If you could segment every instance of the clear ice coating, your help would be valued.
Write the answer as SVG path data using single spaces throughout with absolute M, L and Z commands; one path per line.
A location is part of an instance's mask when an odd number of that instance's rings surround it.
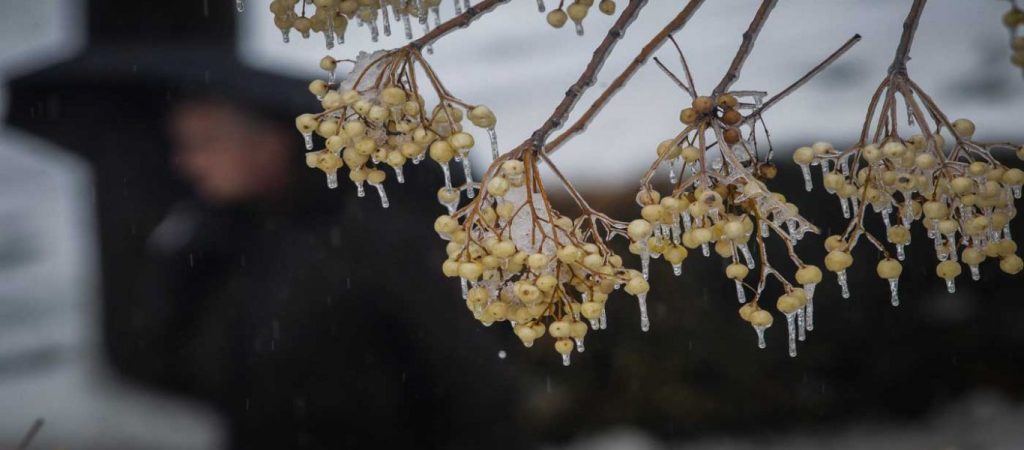
M 377 190 L 379 194 L 381 200 L 381 204 L 383 208 L 389 208 L 389 203 L 388 198 L 385 191 L 384 185 L 382 183 L 372 184 Z
M 797 357 L 796 342 L 796 322 L 795 324 L 796 314 L 794 313 L 790 313 L 785 315 L 787 320 L 788 342 L 788 352 L 790 357 Z
M 767 327 L 754 325 L 753 328 L 754 328 L 758 338 L 758 348 L 762 349 L 766 348 L 766 343 L 764 333 Z
M 812 178 L 809 165 L 804 164 L 800 164 L 801 170 L 804 180 L 804 187 L 807 192 L 811 192 L 813 188 Z
M 813 320 L 814 314 L 813 302 L 816 285 L 814 282 L 809 284 L 804 284 L 803 288 L 805 291 L 807 302 L 805 307 L 806 313 L 806 318 L 805 329 L 813 332 L 814 324 Z
M 837 271 L 837 279 L 839 284 L 841 288 L 841 292 L 842 298 L 846 299 L 850 299 L 850 293 L 848 283 L 847 274 L 845 270 Z
M 899 281 L 898 278 L 893 278 L 888 280 L 890 293 L 891 301 L 892 306 L 899 306 L 900 302 L 898 292 L 898 285 Z
M 969 267 L 971 274 L 972 280 L 976 281 L 980 280 L 980 269 L 978 265 L 970 265 Z
M 753 270 L 755 267 L 755 262 L 747 243 L 739 244 L 737 246 L 740 250 L 746 262 L 747 268 Z
M 645 332 L 649 331 L 650 325 L 647 308 L 646 297 L 646 293 L 644 294 L 638 294 L 637 296 L 640 313 L 641 330 Z
M 486 129 L 490 140 L 492 152 L 492 156 L 495 160 L 499 157 L 499 153 L 497 136 L 494 127 L 490 127 Z
M 950 279 L 946 279 L 947 292 L 951 293 L 955 293 L 956 289 L 955 283 L 955 279 L 953 278 L 948 278 Z
M 806 337 L 805 308 L 800 308 L 796 313 L 797 319 L 798 341 L 805 341 Z
M 737 296 L 739 303 L 742 304 L 746 303 L 746 297 L 742 281 L 738 280 L 734 280 L 736 288 Z
M 462 164 L 464 173 L 465 181 L 465 186 L 467 197 L 471 199 L 475 196 L 473 184 L 473 179 L 471 167 L 471 164 L 469 160 L 468 154 L 462 157 Z
M 303 132 L 302 135 L 304 140 L 304 144 L 307 150 L 313 150 L 313 145 L 312 132 Z
M 538 12 L 542 12 L 541 13 L 545 12 L 546 8 L 544 2 L 544 0 L 537 0 L 537 4 Z M 458 0 L 456 0 L 456 3 L 458 3 Z
M 338 176 L 336 171 L 332 173 L 327 173 L 326 175 L 327 181 L 327 185 L 329 189 L 334 189 L 338 187 Z
M 439 163 L 443 171 L 444 175 L 445 183 L 445 187 L 448 189 L 452 189 L 451 171 L 449 165 L 446 161 L 445 163 Z

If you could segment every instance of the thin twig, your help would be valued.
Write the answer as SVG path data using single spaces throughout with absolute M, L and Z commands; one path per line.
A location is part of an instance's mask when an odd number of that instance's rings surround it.
M 772 10 L 777 5 L 777 0 L 763 0 L 754 18 L 748 28 L 743 34 L 741 45 L 736 54 L 729 69 L 716 87 L 713 92 L 715 96 L 726 92 L 739 77 L 741 70 L 753 48 L 759 34 Z
M 549 134 L 562 125 L 584 92 L 595 83 L 597 75 L 616 44 L 622 37 L 626 30 L 635 19 L 640 11 L 646 4 L 648 0 L 631 0 L 597 48 L 593 51 L 593 56 L 585 69 L 578 79 L 567 91 L 564 98 L 541 127 L 534 131 L 530 139 L 531 147 L 537 150 L 543 149 Z
M 910 57 L 909 55 L 915 34 L 924 8 L 927 0 L 914 0 L 913 6 L 904 22 L 902 35 L 892 64 L 889 69 L 889 74 L 898 73 L 906 74 L 906 64 Z
M 19 444 L 16 448 L 16 450 L 26 450 L 32 442 L 44 424 L 44 420 L 38 417 L 28 431 Z
M 417 39 L 410 42 L 408 45 L 417 50 L 421 50 L 441 37 L 458 28 L 463 28 L 467 26 L 474 20 L 498 6 L 507 2 L 510 0 L 484 0 L 479 3 L 466 9 L 463 13 L 448 20 Z
M 649 56 L 659 49 L 661 45 L 686 24 L 699 7 L 703 4 L 705 0 L 690 0 L 686 7 L 656 35 L 652 39 L 623 71 L 620 75 L 613 80 L 609 85 L 582 115 L 573 124 L 545 146 L 545 152 L 550 154 L 555 151 L 571 137 L 585 130 L 590 121 L 594 118 L 607 103 L 629 80 L 646 61 Z
M 851 38 L 841 47 L 812 69 L 806 74 L 795 82 L 768 100 L 759 108 L 748 115 L 744 122 L 747 123 L 757 118 L 770 108 L 790 94 L 801 87 L 817 75 L 823 71 L 861 40 L 861 35 L 857 34 Z

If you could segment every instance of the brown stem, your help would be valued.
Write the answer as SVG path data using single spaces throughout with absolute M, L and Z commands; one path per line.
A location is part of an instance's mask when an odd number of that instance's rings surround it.
M 824 70 L 861 40 L 861 36 L 857 33 L 843 45 L 801 78 L 768 100 L 759 108 L 747 116 L 744 122 L 749 122 L 759 117 L 766 111 L 790 94 L 801 87 Z
M 648 0 L 630 0 L 629 4 L 623 11 L 600 44 L 594 51 L 592 58 L 579 78 L 567 91 L 564 98 L 541 127 L 534 131 L 530 139 L 530 146 L 537 151 L 543 148 L 549 134 L 562 125 L 583 93 L 594 84 L 598 73 L 614 47 L 624 34 L 626 30 L 635 19 L 639 12 L 646 4 Z
M 704 0 L 690 0 L 686 7 L 669 22 L 641 51 L 619 76 L 614 79 L 609 85 L 582 115 L 567 129 L 545 146 L 545 152 L 551 154 L 571 137 L 583 131 L 591 121 L 607 103 L 629 80 L 646 61 L 649 56 L 659 49 L 662 44 L 686 24 L 691 17 L 704 2 Z
M 924 8 L 927 0 L 915 0 L 908 15 L 904 22 L 903 29 L 903 33 L 892 64 L 889 69 L 890 74 L 895 73 L 901 73 L 905 74 L 907 70 L 906 64 L 910 57 L 909 55 L 915 34 Z
M 753 48 L 759 34 L 772 10 L 777 5 L 777 0 L 763 0 L 754 18 L 748 28 L 743 34 L 741 45 L 737 52 L 729 69 L 716 87 L 713 92 L 715 96 L 722 93 L 726 92 L 739 77 L 741 70 Z
M 419 38 L 410 42 L 408 45 L 416 50 L 420 50 L 450 32 L 458 28 L 463 28 L 467 26 L 474 20 L 498 6 L 507 2 L 510 0 L 484 0 L 476 5 L 468 8 L 461 14 L 448 20 Z

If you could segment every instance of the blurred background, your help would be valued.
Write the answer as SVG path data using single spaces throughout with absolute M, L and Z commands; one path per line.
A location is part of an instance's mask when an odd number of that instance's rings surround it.
M 349 182 L 328 193 L 320 172 L 303 170 L 287 177 L 292 186 L 254 210 L 223 199 L 202 164 L 184 157 L 189 139 L 218 139 L 194 130 L 221 117 L 250 115 L 255 124 L 228 124 L 214 131 L 256 149 L 277 137 L 255 133 L 281 126 L 295 165 L 302 165 L 302 143 L 288 117 L 316 107 L 302 81 L 324 76 L 316 64 L 326 51 L 317 37 L 283 44 L 264 1 L 249 0 L 242 14 L 228 0 L 188 0 L 148 8 L 117 1 L 3 1 L 0 23 L 0 101 L 6 118 L 0 137 L 0 448 L 15 448 L 36 418 L 45 419 L 32 448 L 211 449 L 240 446 L 238 437 L 261 423 L 250 413 L 263 397 L 269 418 L 285 415 L 302 430 L 316 397 L 344 402 L 359 395 L 293 378 L 264 378 L 255 374 L 337 358 L 331 373 L 367 372 L 361 346 L 293 348 L 320 334 L 280 339 L 322 310 L 280 315 L 273 308 L 235 318 L 249 303 L 226 303 L 197 324 L 178 318 L 194 333 L 166 342 L 178 322 L 153 319 L 177 298 L 247 299 L 251 304 L 313 302 L 331 304 L 380 298 L 384 312 L 346 311 L 339 316 L 380 318 L 368 355 L 399 353 L 393 367 L 411 398 L 437 397 L 426 404 L 381 403 L 382 418 L 394 409 L 481 418 L 437 433 L 514 435 L 526 446 L 575 449 L 662 448 L 1010 449 L 1024 447 L 1024 310 L 1022 281 L 986 264 L 981 282 L 962 281 L 953 295 L 933 276 L 933 255 L 922 232 L 910 248 L 901 285 L 903 304 L 894 309 L 868 263 L 851 269 L 853 298 L 843 301 L 828 275 L 816 294 L 816 327 L 793 359 L 786 356 L 783 325 L 768 330 L 768 349 L 758 350 L 753 329 L 736 318 L 735 293 L 719 259 L 688 258 L 679 278 L 664 263 L 652 265 L 651 332 L 640 332 L 634 304 L 621 298 L 609 302 L 610 328 L 587 336 L 587 349 L 566 369 L 547 345 L 525 350 L 504 327 L 481 328 L 465 310 L 452 283 L 410 294 L 395 288 L 394 303 L 430 325 L 394 314 L 376 286 L 390 284 L 380 272 L 412 273 L 405 284 L 433 286 L 444 242 L 429 237 L 431 217 L 443 211 L 430 202 L 436 173 L 396 191 L 390 210 L 381 212 L 375 196 L 357 200 Z M 825 230 L 842 223 L 837 204 L 819 188 L 807 195 L 788 151 L 822 139 L 844 148 L 857 137 L 870 96 L 890 63 L 910 1 L 786 0 L 776 8 L 735 88 L 778 92 L 857 32 L 865 37 L 851 52 L 766 115 L 781 171 L 772 188 L 794 198 L 806 216 Z M 437 43 L 429 62 L 456 96 L 494 109 L 500 143 L 518 143 L 548 116 L 614 19 L 593 12 L 583 37 L 549 27 L 532 0 L 515 0 Z M 996 0 L 932 0 L 924 14 L 908 70 L 950 116 L 972 118 L 980 141 L 1024 142 L 1024 81 L 1009 61 L 1008 35 L 1000 20 L 1010 3 Z M 595 207 L 619 219 L 634 218 L 636 180 L 654 157 L 657 143 L 679 131 L 677 116 L 688 97 L 651 64 L 642 69 L 585 132 L 553 158 Z M 751 0 L 709 0 L 678 36 L 699 88 L 711 89 L 725 70 L 758 3 Z M 682 2 L 652 1 L 629 31 L 580 105 L 588 104 Z M 398 35 L 373 44 L 366 29 L 352 26 L 333 56 L 341 58 L 405 43 Z M 440 389 L 447 381 L 468 387 L 484 380 L 501 396 L 466 398 L 468 391 Z M 232 284 L 283 275 L 298 288 L 278 294 L 271 283 L 242 289 Z M 409 353 L 442 361 L 463 376 L 444 381 Z M 191 217 L 222 219 L 217 206 L 231 204 L 231 219 L 177 233 Z M 797 248 L 806 260 L 823 259 L 822 238 L 811 236 Z M 191 360 L 180 355 L 218 347 L 223 341 L 242 346 Z M 232 267 L 261 267 L 226 273 L 212 255 L 232 255 Z M 268 162 L 236 162 L 260 180 Z M 337 283 L 313 292 L 298 289 L 318 280 L 311 272 Z M 279 249 L 267 241 L 286 242 L 290 252 L 243 252 L 237 248 Z M 205 288 L 180 292 L 165 279 L 173 267 L 173 281 Z M 350 262 L 360 252 L 374 252 L 380 264 Z M 209 237 L 215 243 L 173 244 L 182 236 Z M 322 217 L 296 206 L 304 198 L 326 211 Z M 201 366 L 241 352 L 238 365 Z M 173 316 L 203 310 L 203 304 L 184 303 Z M 246 385 L 222 398 L 212 386 Z M 878 257 L 862 245 L 855 257 L 870 262 Z M 388 328 L 387 323 L 408 323 L 408 337 Z M 658 55 L 676 70 L 674 54 L 666 47 Z M 423 385 L 407 384 L 407 375 L 423 371 Z M 336 251 L 321 256 L 317 239 L 318 235 Z M 304 441 L 276 448 L 321 448 Z M 274 351 L 289 357 L 260 366 Z M 503 410 L 488 423 L 483 411 Z M 441 15 L 455 14 L 446 0 Z

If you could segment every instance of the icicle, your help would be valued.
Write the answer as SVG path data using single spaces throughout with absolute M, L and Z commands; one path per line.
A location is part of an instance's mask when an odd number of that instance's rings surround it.
M 313 145 L 314 147 L 312 136 L 312 132 L 304 132 L 302 134 L 304 141 L 305 146 L 307 150 L 313 150 Z
M 329 32 L 325 32 L 323 33 L 325 40 L 325 45 L 328 50 L 329 50 L 333 49 L 335 45 L 333 33 Z
M 382 19 L 382 27 L 384 36 L 391 36 L 390 16 L 386 5 L 382 5 L 381 11 Z
M 838 282 L 841 288 L 841 292 L 842 298 L 846 299 L 850 299 L 850 293 L 848 283 L 847 274 L 845 270 L 837 271 L 837 276 Z
M 328 71 L 328 84 L 334 84 L 336 81 L 336 74 L 334 70 L 330 70 L 332 71 Z
M 758 339 L 758 348 L 762 349 L 766 348 L 766 343 L 764 333 L 767 327 L 761 326 L 753 326 L 757 335 Z
M 647 308 L 646 297 L 646 293 L 637 295 L 638 303 L 640 311 L 640 316 L 641 330 L 645 332 L 649 331 L 650 326 Z
M 462 163 L 464 174 L 465 180 L 466 194 L 469 199 L 471 199 L 475 196 L 473 184 L 473 179 L 471 167 L 471 164 L 469 160 L 468 154 L 462 158 Z
M 1008 223 L 1003 227 L 1003 238 L 1007 240 L 1012 240 L 1012 237 L 1010 227 Z
M 327 185 L 329 189 L 334 189 L 338 187 L 338 176 L 336 171 L 332 173 L 327 173 L 326 175 L 327 181 Z
M 746 297 L 744 288 L 743 283 L 739 280 L 735 280 L 736 291 L 738 300 L 740 304 L 746 303 Z
M 751 270 L 755 268 L 755 262 L 747 243 L 737 245 L 743 255 L 746 262 L 747 267 Z
M 692 225 L 691 223 L 692 221 L 691 215 L 688 210 L 682 213 L 682 221 L 684 226 L 684 230 L 687 232 L 691 231 Z
M 887 232 L 892 226 L 890 218 L 890 215 L 892 211 L 891 208 L 887 207 L 880 212 L 883 222 L 885 226 Z
M 357 197 L 365 197 L 365 193 L 364 184 L 362 181 L 358 181 L 353 183 L 357 184 L 356 185 L 357 189 Z
M 890 293 L 891 301 L 892 306 L 899 306 L 900 302 L 898 292 L 898 286 L 899 278 L 892 278 L 888 280 Z
M 281 31 L 282 35 L 282 39 L 283 43 L 287 43 L 286 44 L 290 42 L 290 29 L 282 29 Z
M 243 0 L 236 0 L 236 9 L 239 13 L 244 12 L 245 8 L 245 1 Z
M 464 300 L 468 298 L 468 281 L 465 277 L 460 277 L 461 285 L 462 298 Z
M 859 210 L 859 200 L 857 196 L 853 196 L 848 200 L 850 200 L 851 208 L 854 213 L 857 213 Z
M 649 270 L 651 254 L 645 242 L 641 242 L 637 244 L 640 246 L 641 255 L 640 253 L 642 269 L 642 274 L 645 280 L 649 280 Z
M 680 225 L 678 216 L 673 216 L 673 222 L 670 227 L 671 237 L 672 240 L 675 245 L 679 245 L 681 242 L 681 237 L 682 231 Z
M 499 155 L 498 143 L 495 129 L 496 128 L 492 127 L 487 128 L 487 132 L 489 136 L 492 150 L 492 158 L 497 159 Z
M 674 165 L 674 160 L 670 160 L 668 163 L 669 169 L 669 179 L 671 184 L 676 184 L 678 180 Z
M 897 256 L 898 260 L 902 261 L 905 260 L 906 255 L 905 254 L 905 246 L 902 244 L 898 244 L 896 245 L 897 251 Z
M 544 0 L 537 0 L 537 4 L 538 12 L 542 12 L 541 13 L 545 12 L 546 8 L 544 2 Z
M 453 0 L 454 7 L 455 13 L 456 15 L 460 15 L 463 13 L 462 8 L 462 6 L 460 2 L 462 0 Z
M 426 19 L 426 15 L 423 16 L 425 17 L 421 17 L 421 22 L 423 26 L 424 30 L 424 35 L 430 32 L 430 24 Z M 428 43 L 426 46 L 426 50 L 428 54 L 433 54 L 433 50 L 432 43 Z
M 815 282 L 803 285 L 806 294 L 807 302 L 805 307 L 806 313 L 806 318 L 805 329 L 812 332 L 814 328 L 814 323 L 813 319 L 814 315 L 814 309 L 813 305 L 814 293 L 816 286 Z
M 806 337 L 806 330 L 805 311 L 803 307 L 798 309 L 796 314 L 797 318 L 798 341 L 805 341 Z
M 807 192 L 811 192 L 813 188 L 813 184 L 809 165 L 804 164 L 800 164 L 801 170 L 804 180 L 804 187 Z
M 445 163 L 439 163 L 443 171 L 445 180 L 445 187 L 448 189 L 452 189 L 452 185 L 451 174 L 450 168 L 447 162 Z
M 575 22 L 575 27 L 576 33 L 579 37 L 584 35 L 584 31 L 582 23 L 582 21 L 578 21 L 580 22 Z
M 574 338 L 574 340 L 576 344 L 576 348 L 578 352 L 582 353 L 585 351 L 584 342 L 584 338 Z
M 599 329 L 603 330 L 607 328 L 607 314 L 605 310 L 602 310 L 601 314 L 599 318 Z
M 407 40 L 412 40 L 413 36 L 410 19 L 408 14 L 402 14 L 402 20 L 404 28 L 405 36 Z
M 955 283 L 955 279 L 953 278 L 948 278 L 950 279 L 946 279 L 946 283 L 947 289 L 949 293 L 955 293 L 956 289 Z
M 471 4 L 470 0 L 464 0 L 464 6 L 466 10 L 469 10 L 471 8 Z
M 372 184 L 377 190 L 381 199 L 381 204 L 383 208 L 389 208 L 389 203 L 388 198 L 385 191 L 384 185 L 381 183 L 375 183 L 377 184 Z
M 976 281 L 980 280 L 980 269 L 978 265 L 970 265 L 969 267 L 971 274 L 972 280 Z
M 850 210 L 849 205 L 846 198 L 841 198 L 838 200 L 840 200 L 843 216 L 844 218 L 849 219 L 850 217 Z
M 562 355 L 562 362 L 563 366 L 570 366 L 570 353 L 568 353 Z
M 673 269 L 673 274 L 676 276 L 680 276 L 682 273 L 682 265 L 681 263 L 679 264 L 674 264 L 672 265 Z
M 1015 198 L 1016 199 L 1020 199 L 1022 196 L 1022 185 L 1016 185 L 1011 187 L 1011 189 L 1012 193 Z
M 822 175 L 823 177 L 827 175 L 830 171 L 830 164 L 828 159 L 822 159 L 820 164 L 821 168 Z
M 770 235 L 769 228 L 767 222 L 761 221 L 760 224 L 760 232 L 762 237 L 767 239 Z
M 702 246 L 702 253 L 704 257 L 709 257 L 710 255 L 710 247 L 708 243 L 703 243 Z
M 788 352 L 790 357 L 797 357 L 796 342 L 796 334 L 795 313 L 790 313 L 785 315 L 787 321 L 788 341 Z
M 434 15 L 434 27 L 436 28 L 440 26 L 441 24 L 441 18 L 440 13 L 439 6 L 435 6 L 431 8 L 431 11 Z

